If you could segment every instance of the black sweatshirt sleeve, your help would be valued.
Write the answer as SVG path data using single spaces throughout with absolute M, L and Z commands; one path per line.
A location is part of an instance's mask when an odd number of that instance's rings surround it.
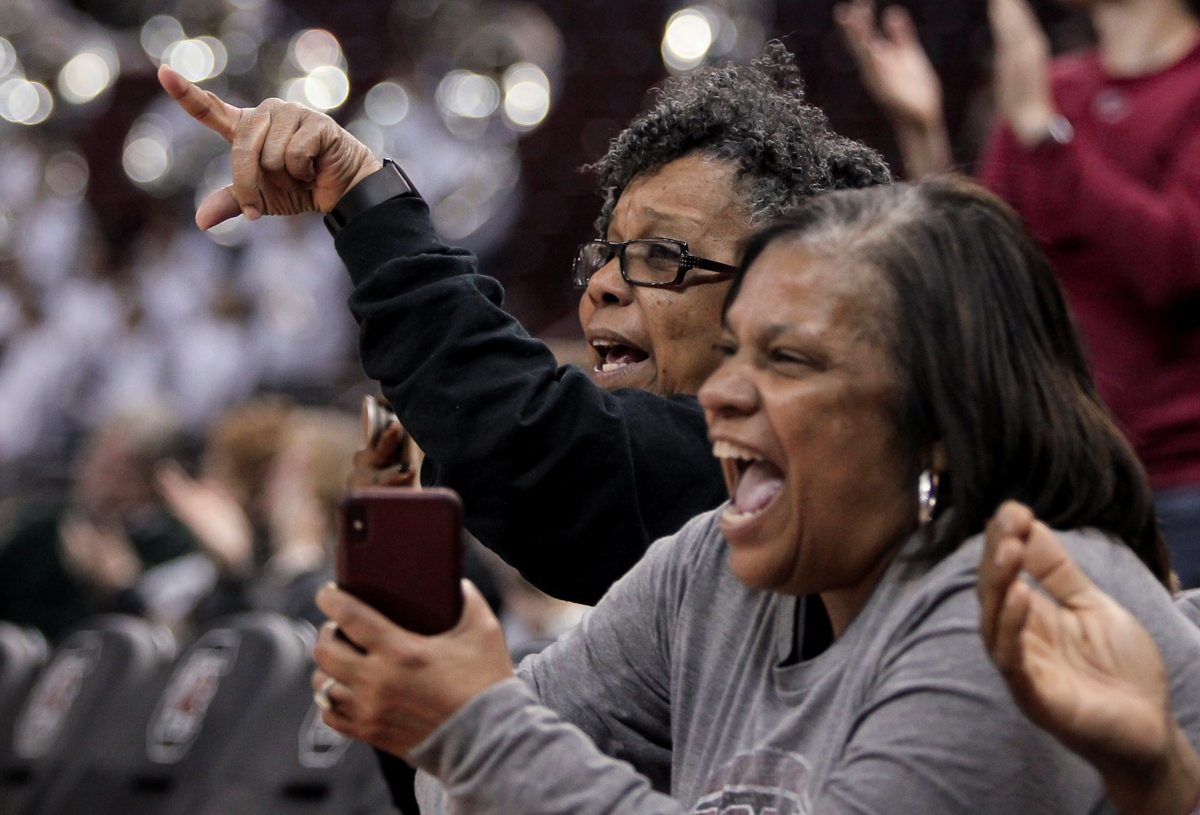
M 335 244 L 355 283 L 349 305 L 360 326 L 360 352 L 365 373 L 379 382 L 407 430 L 427 455 L 422 481 L 455 489 L 463 497 L 467 529 L 544 591 L 564 599 L 591 604 L 641 557 L 653 539 L 675 532 L 687 519 L 720 503 L 726 497 L 721 473 L 707 443 L 703 413 L 693 396 L 661 397 L 632 389 L 607 394 L 576 367 L 558 367 L 552 353 L 500 308 L 504 293 L 498 281 L 475 273 L 475 257 L 444 245 L 435 236 L 424 200 L 396 198 L 365 211 L 339 233 Z

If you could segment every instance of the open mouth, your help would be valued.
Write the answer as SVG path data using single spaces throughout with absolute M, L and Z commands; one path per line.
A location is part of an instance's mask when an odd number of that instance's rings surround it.
M 592 346 L 599 358 L 594 370 L 598 373 L 608 373 L 615 372 L 634 364 L 644 361 L 648 358 L 648 353 L 639 348 L 606 340 L 593 340 Z
M 713 454 L 721 460 L 731 484 L 731 502 L 723 514 L 723 519 L 728 523 L 738 524 L 749 521 L 762 514 L 782 490 L 784 483 L 784 474 L 775 464 L 766 460 L 759 452 L 725 440 L 716 440 L 713 445 Z

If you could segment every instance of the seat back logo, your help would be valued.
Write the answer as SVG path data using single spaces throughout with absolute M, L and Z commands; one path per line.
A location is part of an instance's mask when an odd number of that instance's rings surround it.
M 147 755 L 152 762 L 167 764 L 178 762 L 184 758 L 201 731 L 211 702 L 219 690 L 221 678 L 229 672 L 235 663 L 240 639 L 236 631 L 225 629 L 218 629 L 206 633 L 189 651 L 175 671 L 161 697 L 147 730 Z
M 66 641 L 40 676 L 19 716 L 14 732 L 13 751 L 20 758 L 31 760 L 45 756 L 54 745 L 83 686 L 85 678 L 90 674 L 99 659 L 102 641 L 96 632 L 86 631 L 75 634 Z

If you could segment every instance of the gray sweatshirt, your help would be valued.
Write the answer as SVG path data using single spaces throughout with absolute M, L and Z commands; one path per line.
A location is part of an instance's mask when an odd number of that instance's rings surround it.
M 747 589 L 730 574 L 715 514 L 709 512 L 655 545 L 567 638 L 522 664 L 518 678 L 495 685 L 465 705 L 412 753 L 414 763 L 443 782 L 455 813 L 725 813 L 740 815 L 923 815 L 975 813 L 1084 813 L 1112 811 L 1095 770 L 1022 717 L 987 657 L 979 635 L 975 577 L 983 540 L 975 538 L 931 569 L 916 570 L 902 555 L 893 562 L 863 610 L 831 648 L 808 660 L 789 659 L 804 631 L 795 598 Z M 1148 628 L 1167 661 L 1174 711 L 1194 743 L 1200 742 L 1200 633 L 1174 609 L 1168 594 L 1126 548 L 1094 532 L 1069 532 L 1061 538 L 1089 575 Z M 423 809 L 441 807 L 435 783 L 418 782 Z

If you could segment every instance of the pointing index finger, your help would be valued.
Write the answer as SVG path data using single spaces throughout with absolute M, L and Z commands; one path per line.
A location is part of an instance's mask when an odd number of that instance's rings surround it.
M 185 111 L 198 121 L 232 142 L 239 122 L 243 113 L 242 109 L 229 105 L 212 93 L 201 89 L 176 72 L 164 63 L 159 67 L 158 78 L 162 86 L 172 98 L 176 100 Z

